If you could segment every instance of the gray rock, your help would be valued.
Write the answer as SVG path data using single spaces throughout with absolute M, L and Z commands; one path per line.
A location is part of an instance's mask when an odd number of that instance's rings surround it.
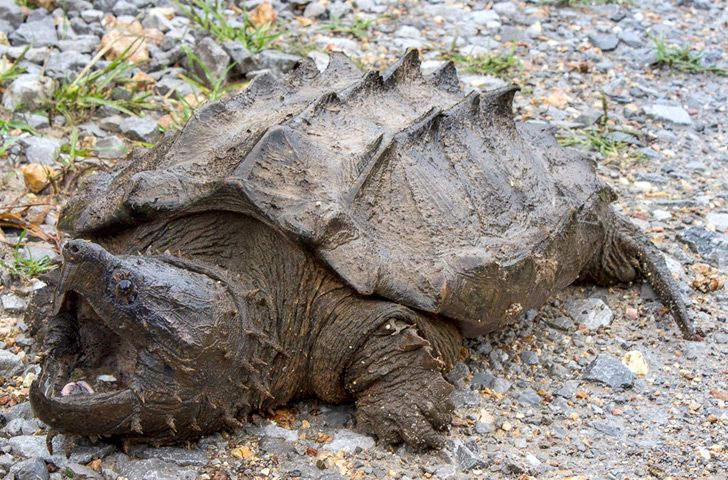
M 324 445 L 323 449 L 328 451 L 337 452 L 342 451 L 348 453 L 357 453 L 362 450 L 367 450 L 375 447 L 375 442 L 373 438 L 369 436 L 360 434 L 347 429 L 343 429 L 336 432 L 333 439 L 330 443 Z
M 227 53 L 234 64 L 233 70 L 240 75 L 244 75 L 259 68 L 255 61 L 254 56 L 239 42 L 225 42 L 222 46 Z
M 454 463 L 456 463 L 462 471 L 466 472 L 478 466 L 482 466 L 484 464 L 477 453 L 468 445 L 467 445 L 460 440 L 454 440 L 450 442 L 449 448 L 447 448 L 446 453 Z
M 3 106 L 10 110 L 15 110 L 20 108 L 33 109 L 43 107 L 49 100 L 52 96 L 55 88 L 55 83 L 51 78 L 43 77 L 37 74 L 27 73 L 18 76 L 9 86 L 3 94 Z
M 603 51 L 611 51 L 616 49 L 620 41 L 618 37 L 612 34 L 590 33 L 588 36 L 590 42 L 596 47 Z
M 97 140 L 95 149 L 99 158 L 108 159 L 115 159 L 124 157 L 128 153 L 130 149 L 122 139 L 115 135 L 111 135 Z
M 455 479 L 458 474 L 456 466 L 449 464 L 443 464 L 434 469 L 434 474 L 436 479 L 443 480 L 448 480 Z
M 129 480 L 193 480 L 198 477 L 196 471 L 192 469 L 165 462 L 159 459 L 155 458 L 139 460 L 134 460 L 123 454 L 119 454 L 112 457 L 115 461 L 115 472 Z
M 623 434 L 622 429 L 619 427 L 610 423 L 606 422 L 595 421 L 590 424 L 596 430 L 600 432 L 610 436 L 620 438 Z
M 58 45 L 61 51 L 67 52 L 72 51 L 83 53 L 91 53 L 95 52 L 100 43 L 99 37 L 92 35 L 80 35 L 72 39 L 59 40 Z
M 521 352 L 520 356 L 521 362 L 527 365 L 539 365 L 539 359 L 538 355 L 534 352 L 529 350 L 524 350 L 526 351 Z
M 124 135 L 133 140 L 141 141 L 149 143 L 154 143 L 160 138 L 161 134 L 158 128 L 156 121 L 149 118 L 127 117 L 119 123 L 119 128 Z
M 0 376 L 7 378 L 9 378 L 22 373 L 24 368 L 23 363 L 20 357 L 4 349 L 0 349 Z
M 499 2 L 494 4 L 492 8 L 497 14 L 511 18 L 517 16 L 518 12 L 518 7 L 513 3 L 509 1 Z
M 569 305 L 569 311 L 571 316 L 577 324 L 582 324 L 589 330 L 593 331 L 598 329 L 603 326 L 609 326 L 614 316 L 610 308 L 600 299 L 593 298 L 582 300 L 576 300 Z
M 581 382 L 577 380 L 571 380 L 565 382 L 554 394 L 557 396 L 567 399 L 572 399 L 575 397 L 577 389 Z
M 25 300 L 17 295 L 11 293 L 0 296 L 0 302 L 2 305 L 3 310 L 9 313 L 20 313 L 25 311 L 27 305 Z
M 709 212 L 706 216 L 706 221 L 711 224 L 719 231 L 724 231 L 728 230 L 728 213 L 714 212 Z
M 339 405 L 335 406 L 321 406 L 318 418 L 324 425 L 331 427 L 341 427 L 351 420 L 353 415 L 353 408 L 349 405 Z
M 96 480 L 96 479 L 100 480 L 103 478 L 101 474 L 86 466 L 75 463 L 69 463 L 63 467 L 63 472 L 65 477 L 73 479 Z
M 115 3 L 112 11 L 115 15 L 119 16 L 126 15 L 131 16 L 135 16 L 138 12 L 138 8 L 134 5 L 130 3 L 123 0 L 120 0 Z
M 627 388 L 632 386 L 634 381 L 634 376 L 632 372 L 616 358 L 606 354 L 599 354 L 587 367 L 583 376 L 584 379 L 604 384 L 614 388 Z
M 639 33 L 630 30 L 626 30 L 619 33 L 619 39 L 624 43 L 631 47 L 639 47 L 643 46 L 645 42 L 643 37 Z
M 207 81 L 208 84 L 213 85 L 225 80 L 228 70 L 228 66 L 231 57 L 228 54 L 213 38 L 206 37 L 197 44 L 194 50 L 195 54 L 204 65 L 204 67 L 197 62 L 194 63 L 193 68 L 198 77 Z
M 13 45 L 31 45 L 35 47 L 48 46 L 52 46 L 58 44 L 58 39 L 54 22 L 52 17 L 49 15 L 40 19 L 21 24 L 9 37 Z
M 294 442 L 298 439 L 298 435 L 296 431 L 286 429 L 279 426 L 274 423 L 268 423 L 262 430 L 262 434 L 269 437 L 274 438 L 280 438 L 290 442 Z
M 33 434 L 40 429 L 41 423 L 36 419 L 27 420 L 22 418 L 16 418 L 9 421 L 3 429 L 3 432 L 8 436 L 29 435 Z
M 72 80 L 91 60 L 90 55 L 81 53 L 77 51 L 67 51 L 63 52 L 55 52 L 50 54 L 46 67 L 46 74 L 50 77 L 59 80 Z
M 545 319 L 546 324 L 555 329 L 560 330 L 565 332 L 569 332 L 574 330 L 575 326 L 573 322 L 570 318 L 563 316 L 558 317 Z
M 44 165 L 53 165 L 57 160 L 59 156 L 62 144 L 60 140 L 54 138 L 44 137 L 23 137 L 20 142 L 24 148 L 26 158 L 29 163 L 36 163 Z
M 87 10 L 82 10 L 80 13 L 81 17 L 85 22 L 92 23 L 100 22 L 105 15 L 103 11 L 96 9 L 91 9 Z
M 46 463 L 40 458 L 32 458 L 16 463 L 10 470 L 11 478 L 15 478 L 15 480 L 48 480 L 50 477 Z
M 528 388 L 520 392 L 517 397 L 517 401 L 522 404 L 535 406 L 539 406 L 541 403 L 541 398 L 535 390 Z
M 342 18 L 345 15 L 351 11 L 351 6 L 339 0 L 337 0 L 329 5 L 329 14 L 332 19 Z
M 20 119 L 25 122 L 33 128 L 37 130 L 40 129 L 47 128 L 51 125 L 47 116 L 47 115 L 35 113 L 24 113 L 20 115 Z
M 492 10 L 479 10 L 470 13 L 470 20 L 476 24 L 481 26 L 485 26 L 493 22 L 499 22 L 500 18 L 499 14 Z
M 705 261 L 719 268 L 728 268 L 728 235 L 718 233 L 707 230 L 702 227 L 691 227 L 678 234 L 678 239 L 687 244 L 690 249 L 694 252 L 700 254 Z
M 187 466 L 203 466 L 207 465 L 209 461 L 207 455 L 203 450 L 195 449 L 189 449 L 173 447 L 166 447 L 154 448 L 146 446 L 141 446 L 131 452 L 133 456 L 143 459 L 158 459 L 168 463 L 184 467 Z
M 512 385 L 509 381 L 499 377 L 496 378 L 491 387 L 492 390 L 497 393 L 504 393 L 508 391 Z
M 281 74 L 289 72 L 297 62 L 299 62 L 302 58 L 297 55 L 289 54 L 273 50 L 264 50 L 255 56 L 256 63 L 262 68 L 269 69 L 275 73 Z
M 681 125 L 690 125 L 693 123 L 689 113 L 680 106 L 676 106 L 656 104 L 656 105 L 645 106 L 643 109 L 647 115 L 658 120 L 666 121 Z
M 487 371 L 479 371 L 474 374 L 471 383 L 471 388 L 475 390 L 479 390 L 491 387 L 496 379 L 494 375 Z
M 15 0 L 0 0 L 0 19 L 5 21 L 12 25 L 16 29 L 23 21 L 24 17 L 21 9 Z
M 307 18 L 318 18 L 326 13 L 327 9 L 325 5 L 317 1 L 313 1 L 307 5 L 303 12 L 303 16 Z

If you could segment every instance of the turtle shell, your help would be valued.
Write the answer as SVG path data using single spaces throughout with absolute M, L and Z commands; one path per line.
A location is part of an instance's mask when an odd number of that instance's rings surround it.
M 176 134 L 167 136 L 155 149 L 133 155 L 131 161 L 115 173 L 99 177 L 86 194 L 69 203 L 62 216 L 61 226 L 76 236 L 93 237 L 151 220 L 211 210 L 226 210 L 252 216 L 304 244 L 360 294 L 379 296 L 454 320 L 468 336 L 482 334 L 509 322 L 528 309 L 542 305 L 554 291 L 572 283 L 601 240 L 600 214 L 612 199 L 611 191 L 596 177 L 593 164 L 575 152 L 562 149 L 548 130 L 533 124 L 515 122 L 512 113 L 513 86 L 486 92 L 462 93 L 453 64 L 448 63 L 429 78 L 422 77 L 417 51 L 410 51 L 387 71 L 362 74 L 341 54 L 332 54 L 328 68 L 320 74 L 310 61 L 301 63 L 282 81 L 263 74 L 238 96 L 206 105 Z

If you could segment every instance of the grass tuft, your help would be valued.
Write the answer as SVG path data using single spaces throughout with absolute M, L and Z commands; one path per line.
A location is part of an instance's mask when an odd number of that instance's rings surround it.
M 135 92 L 136 81 L 132 79 L 130 74 L 136 66 L 127 60 L 135 45 L 132 45 L 121 55 L 99 70 L 94 71 L 90 68 L 101 58 L 98 54 L 82 72 L 71 82 L 63 82 L 53 95 L 50 106 L 51 114 L 61 114 L 72 124 L 86 118 L 99 107 L 107 107 L 129 115 L 137 115 L 144 109 L 154 109 L 158 106 L 149 99 L 151 93 L 142 91 Z M 127 89 L 129 94 L 115 97 L 114 93 L 117 88 Z
M 656 60 L 653 65 L 681 72 L 693 74 L 706 73 L 713 73 L 723 76 L 728 76 L 728 70 L 711 65 L 707 65 L 703 63 L 703 53 L 700 51 L 694 51 L 688 46 L 668 46 L 663 39 L 657 38 L 652 38 L 657 52 Z
M 509 52 L 486 55 L 469 56 L 458 53 L 447 54 L 445 58 L 452 61 L 457 65 L 459 69 L 467 72 L 504 78 L 511 78 L 521 67 L 521 62 L 515 55 L 515 50 L 510 50 Z
M 253 54 L 270 47 L 282 34 L 277 32 L 273 24 L 268 24 L 257 26 L 251 22 L 247 13 L 242 11 L 242 23 L 233 23 L 229 21 L 225 12 L 225 3 L 218 0 L 187 0 L 175 2 L 181 12 L 195 24 L 205 30 L 222 43 L 232 41 L 239 42 Z
M 364 19 L 360 17 L 355 17 L 352 23 L 344 24 L 341 19 L 337 18 L 329 22 L 323 24 L 321 27 L 324 31 L 349 35 L 361 40 L 368 38 L 370 27 L 376 22 L 376 18 L 368 19 Z
M 55 268 L 50 259 L 47 255 L 35 260 L 28 249 L 26 258 L 21 252 L 22 244 L 27 234 L 27 230 L 23 230 L 20 235 L 14 249 L 12 263 L 8 264 L 0 259 L 0 267 L 1 267 L 11 272 L 28 278 L 32 278 Z
M 26 47 L 14 62 L 10 62 L 4 56 L 0 61 L 0 86 L 4 86 L 16 78 L 21 74 L 26 72 L 25 68 L 19 65 L 24 58 L 27 52 L 30 47 Z

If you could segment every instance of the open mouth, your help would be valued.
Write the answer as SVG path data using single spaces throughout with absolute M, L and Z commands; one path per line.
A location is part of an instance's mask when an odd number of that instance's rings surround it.
M 131 385 L 132 376 L 136 366 L 136 351 L 128 340 L 123 339 L 109 328 L 88 302 L 75 292 L 71 291 L 63 294 L 56 300 L 59 306 L 57 316 L 52 320 L 47 334 L 46 347 L 48 355 L 45 364 L 43 383 L 44 396 L 52 398 L 89 396 L 111 393 L 126 389 Z

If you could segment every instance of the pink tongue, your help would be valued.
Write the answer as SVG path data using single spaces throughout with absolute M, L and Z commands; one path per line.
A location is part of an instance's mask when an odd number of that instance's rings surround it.
M 71 382 L 65 385 L 60 392 L 61 396 L 78 395 L 84 395 L 91 394 L 95 393 L 93 389 L 86 381 L 80 380 L 81 381 Z

